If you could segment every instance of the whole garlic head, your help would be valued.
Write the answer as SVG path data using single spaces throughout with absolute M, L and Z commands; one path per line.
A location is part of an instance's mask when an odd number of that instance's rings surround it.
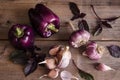
M 90 33 L 85 30 L 80 30 L 73 32 L 70 37 L 69 41 L 70 45 L 74 47 L 75 48 L 77 48 L 87 43 L 90 37 Z
M 92 41 L 87 44 L 85 53 L 89 58 L 93 60 L 97 60 L 101 58 L 103 53 L 104 53 L 104 49 L 105 51 L 104 47 L 100 46 L 96 43 Z

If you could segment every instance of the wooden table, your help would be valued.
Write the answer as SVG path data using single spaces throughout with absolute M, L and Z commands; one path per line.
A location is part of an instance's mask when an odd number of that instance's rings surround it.
M 60 31 L 56 34 L 49 38 L 41 38 L 38 36 L 36 36 L 35 43 L 36 45 L 41 46 L 41 47 L 43 50 L 43 52 L 47 53 L 49 47 L 53 45 L 53 44 L 57 45 L 61 44 L 68 45 L 68 39 L 70 35 L 73 31 L 70 26 L 66 26 L 65 22 L 66 23 L 70 19 L 72 15 L 69 9 L 68 4 L 69 1 L 73 1 L 77 3 L 78 4 L 81 11 L 87 13 L 87 16 L 84 18 L 87 20 L 90 27 L 90 29 L 91 33 L 94 29 L 96 24 L 95 21 L 96 21 L 94 13 L 91 10 L 90 6 L 91 0 L 0 0 L 0 52 L 4 48 L 6 44 L 9 44 L 7 36 L 8 35 L 8 31 L 12 24 L 20 23 L 21 24 L 26 24 L 30 25 L 27 12 L 28 12 L 28 9 L 35 6 L 35 4 L 40 3 L 41 1 L 44 3 L 60 17 L 61 22 L 61 26 Z M 120 80 L 120 59 L 111 57 L 107 49 L 106 49 L 105 53 L 101 59 L 97 61 L 93 61 L 88 59 L 89 58 L 83 57 L 80 53 L 80 49 L 76 49 L 72 48 L 71 47 L 72 57 L 75 61 L 79 67 L 81 69 L 92 74 L 94 76 L 95 80 Z M 47 72 L 46 68 L 42 67 L 38 67 L 36 71 L 28 76 L 26 77 L 24 76 L 23 71 L 23 67 L 19 65 L 15 64 L 14 64 L 8 60 L 8 56 L 13 49 L 15 49 L 11 46 L 7 46 L 9 47 L 5 50 L 4 56 L 0 57 L 0 80 L 38 80 L 39 77 L 45 73 L 47 73 Z M 92 34 L 90 40 L 96 41 L 99 44 L 103 46 L 107 46 L 115 44 L 120 46 L 120 20 L 119 18 L 113 26 L 112 30 L 111 28 L 109 29 L 105 28 L 102 33 L 99 36 L 93 37 Z M 112 16 L 120 16 L 120 1 L 118 0 L 92 0 L 92 4 L 96 5 L 95 6 L 96 11 L 100 17 L 104 18 Z M 93 67 L 93 63 L 97 63 L 95 62 L 101 62 L 106 64 L 110 66 L 116 70 L 114 71 L 110 71 L 104 72 L 98 71 Z M 80 80 L 82 80 L 79 76 L 76 69 L 72 63 L 71 61 L 70 65 L 64 70 L 67 70 L 71 72 L 76 76 L 80 78 Z M 44 80 L 52 80 L 52 79 L 46 78 L 41 79 Z M 72 23 L 76 26 L 77 26 L 77 22 Z M 55 80 L 62 80 L 58 77 L 57 79 L 53 79 Z

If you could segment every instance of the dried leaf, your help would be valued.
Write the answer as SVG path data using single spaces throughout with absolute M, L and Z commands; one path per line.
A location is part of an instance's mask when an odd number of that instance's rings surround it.
M 81 13 L 80 16 L 80 18 L 83 18 L 87 15 L 85 13 Z
M 29 60 L 27 65 L 25 66 L 24 71 L 25 76 L 27 76 L 31 73 L 35 71 L 37 68 L 37 61 L 34 59 L 30 59 L 32 60 Z
M 115 16 L 113 17 L 103 19 L 110 22 L 111 22 L 116 20 L 120 18 L 120 16 Z
M 78 68 L 73 59 L 73 63 L 78 70 L 80 76 L 86 80 L 94 80 L 94 78 L 91 74 L 84 71 Z
M 80 21 L 79 21 L 78 25 L 79 29 L 83 30 L 81 29 L 83 29 L 89 32 L 89 28 L 88 24 L 86 20 L 82 20 Z
M 108 49 L 111 55 L 112 56 L 116 58 L 120 58 L 120 47 L 116 45 L 110 45 L 112 46 L 108 46 Z
M 105 27 L 110 28 L 112 28 L 112 26 L 106 21 L 102 21 L 102 23 Z
M 25 51 L 21 50 L 16 50 L 14 51 L 10 54 L 9 59 L 13 62 L 19 64 L 26 64 L 28 59 Z
M 99 23 L 96 27 L 95 31 L 93 35 L 95 36 L 99 35 L 102 31 L 103 30 L 100 24 Z

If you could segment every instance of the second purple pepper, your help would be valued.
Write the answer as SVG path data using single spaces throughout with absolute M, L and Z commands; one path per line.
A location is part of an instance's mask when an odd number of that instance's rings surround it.
M 49 37 L 53 34 L 59 31 L 60 25 L 59 17 L 48 8 L 42 4 L 38 4 L 34 7 L 36 8 L 33 8 L 29 9 L 28 15 L 29 14 L 30 21 L 33 27 L 37 32 L 40 36 L 45 38 Z

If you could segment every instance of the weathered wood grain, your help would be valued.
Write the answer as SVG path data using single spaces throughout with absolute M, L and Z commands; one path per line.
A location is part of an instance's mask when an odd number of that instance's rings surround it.
M 19 4 L 13 3 L 9 4 L 5 3 L 0 3 L 0 37 L 1 35 L 0 39 L 5 39 L 3 40 L 7 39 L 7 35 L 8 31 L 12 24 L 20 23 L 21 24 L 26 24 L 30 25 L 28 16 L 27 12 L 28 14 L 28 9 L 35 6 L 34 2 L 33 4 L 29 4 L 25 3 L 26 4 L 18 3 Z M 72 16 L 72 15 L 69 9 L 68 5 L 60 5 L 56 4 L 52 5 L 51 4 L 47 4 L 47 6 L 51 9 L 60 17 L 61 23 L 61 27 L 60 32 L 47 39 L 48 40 L 68 40 L 69 37 L 72 32 L 73 32 L 69 25 L 65 25 L 67 24 L 65 22 L 69 21 Z M 104 29 L 103 33 L 100 35 L 96 37 L 91 37 L 91 40 L 120 40 L 120 30 L 119 32 L 120 28 L 119 26 L 120 24 L 120 19 L 118 19 L 113 25 L 113 29 Z M 97 13 L 103 18 L 114 16 L 119 16 L 120 12 L 119 6 L 96 6 L 95 8 Z M 79 7 L 82 13 L 83 12 L 87 13 L 87 16 L 85 18 L 87 21 L 90 27 L 90 31 L 93 32 L 96 25 L 96 19 L 94 13 L 92 12 L 90 7 L 88 6 L 79 6 Z M 38 37 L 37 36 L 36 40 L 45 40 L 45 39 Z M 77 26 L 77 22 L 79 21 L 74 21 L 73 24 L 74 24 L 76 28 Z M 9 20 L 9 24 L 7 23 Z M 18 7 L 15 7 L 16 6 Z M 62 36 L 63 35 L 65 36 Z
M 110 80 L 108 79 L 115 80 L 119 80 L 120 76 L 118 76 L 120 73 L 119 66 L 120 68 L 120 60 L 119 58 L 115 58 L 111 57 L 108 51 L 107 52 L 107 48 L 106 50 L 102 58 L 103 59 L 97 60 L 99 61 L 94 61 L 90 60 L 86 57 L 82 56 L 81 53 L 80 49 L 78 49 L 70 48 L 72 53 L 72 57 L 75 61 L 79 67 L 79 68 L 88 72 L 92 74 L 95 78 L 95 80 Z M 0 80 L 5 80 L 9 79 L 14 80 L 38 80 L 39 77 L 44 74 L 48 72 L 48 70 L 46 68 L 42 67 L 38 67 L 36 71 L 27 77 L 25 77 L 22 70 L 23 70 L 23 67 L 19 65 L 14 64 L 8 60 L 8 56 L 12 50 L 13 49 L 10 45 L 6 50 L 4 55 L 3 57 L 5 58 L 0 58 Z M 47 53 L 49 49 L 52 45 L 58 45 L 60 44 L 67 45 L 69 44 L 65 41 L 36 41 L 35 43 L 36 45 L 41 47 L 42 48 L 42 52 Z M 95 69 L 94 68 L 93 64 L 97 62 L 101 62 L 106 64 L 110 66 L 116 70 L 114 71 L 110 71 L 104 72 L 98 71 Z M 71 61 L 70 64 L 65 70 L 67 70 L 71 72 L 76 76 L 79 77 L 79 76 L 76 69 L 72 63 Z M 119 45 L 120 47 L 120 42 L 116 42 L 110 41 L 105 42 L 97 41 L 97 43 L 105 47 L 105 46 L 114 45 L 112 44 Z M 5 45 L 9 43 L 8 41 L 0 41 L 0 52 L 1 50 Z M 44 80 L 53 80 L 53 79 L 45 78 L 41 79 Z M 59 78 L 55 79 L 54 80 L 62 80 L 58 77 Z
M 103 5 L 101 6 L 108 5 L 120 5 L 120 1 L 118 0 L 0 0 L 1 3 L 24 3 L 22 4 L 27 3 L 38 3 L 43 2 L 47 4 L 54 4 L 52 3 L 59 4 L 68 4 L 68 2 L 75 2 L 81 5 L 90 5 L 91 3 L 95 5 Z

